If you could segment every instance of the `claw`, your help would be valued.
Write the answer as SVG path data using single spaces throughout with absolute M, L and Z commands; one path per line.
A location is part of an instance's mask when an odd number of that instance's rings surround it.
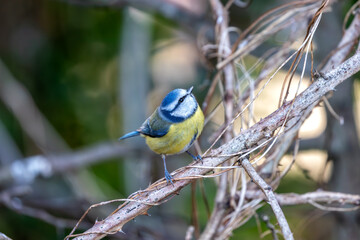
M 194 161 L 198 161 L 198 160 L 202 163 L 203 163 L 202 158 L 200 155 L 195 156 L 188 151 L 185 152 L 187 153 L 192 157 Z
M 165 177 L 168 184 L 171 183 L 174 187 L 173 180 L 172 182 L 173 178 L 165 168 Z
M 196 156 L 197 160 L 199 160 L 202 164 L 203 162 L 203 160 L 201 156 L 199 155 Z

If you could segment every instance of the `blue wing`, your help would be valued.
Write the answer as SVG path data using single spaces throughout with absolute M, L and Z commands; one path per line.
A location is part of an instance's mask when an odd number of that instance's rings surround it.
M 158 114 L 158 110 L 155 110 L 155 111 L 142 125 L 137 131 L 141 132 L 140 133 L 150 137 L 155 137 L 153 138 L 161 137 L 167 134 L 171 125 L 171 123 L 161 118 L 162 117 Z
M 169 122 L 161 118 L 160 114 L 159 116 L 157 109 L 156 111 L 144 122 L 140 128 L 135 131 L 126 134 L 119 138 L 118 140 L 122 140 L 128 138 L 140 135 L 141 134 L 154 138 L 161 137 L 167 134 L 171 125 Z

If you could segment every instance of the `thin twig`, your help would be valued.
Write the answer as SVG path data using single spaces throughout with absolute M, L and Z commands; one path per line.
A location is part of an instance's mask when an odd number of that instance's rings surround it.
M 274 225 L 272 224 L 271 223 L 269 217 L 267 215 L 263 215 L 265 216 L 262 216 L 262 220 L 266 223 L 266 225 L 271 232 L 273 240 L 278 240 L 277 232 Z
M 318 4 L 319 6 L 319 1 L 309 0 L 311 1 L 299 1 L 295 2 L 295 7 L 288 4 L 282 5 L 290 8 L 291 6 L 292 13 L 285 16 L 284 12 L 279 12 L 276 16 L 272 16 L 272 20 L 273 19 L 284 17 L 284 21 L 277 21 L 277 25 L 271 25 L 267 27 L 267 31 L 262 30 L 260 33 L 256 34 L 255 33 L 249 34 L 259 29 L 255 28 L 256 27 L 260 28 L 263 23 L 263 18 L 268 16 L 274 12 L 270 11 L 262 16 L 247 29 L 241 35 L 237 41 L 234 45 L 232 54 L 222 62 L 217 64 L 217 69 L 221 69 L 227 65 L 240 56 L 248 53 L 257 47 L 260 43 L 264 42 L 267 38 L 275 32 L 279 31 L 296 19 L 298 15 L 306 14 L 307 15 L 313 15 L 313 10 Z M 247 45 L 241 46 L 241 41 L 248 41 Z M 247 40 L 243 38 L 248 37 Z M 235 48 L 240 47 L 237 49 Z

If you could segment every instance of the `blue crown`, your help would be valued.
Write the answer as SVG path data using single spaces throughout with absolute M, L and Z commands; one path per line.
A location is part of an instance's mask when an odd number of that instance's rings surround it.
M 160 106 L 161 108 L 165 108 L 169 105 L 175 101 L 182 95 L 186 94 L 186 90 L 182 89 L 174 89 L 174 90 L 167 94 L 165 98 L 163 100 Z

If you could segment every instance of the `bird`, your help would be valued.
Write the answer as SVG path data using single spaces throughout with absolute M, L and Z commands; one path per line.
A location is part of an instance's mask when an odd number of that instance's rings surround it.
M 175 89 L 168 93 L 150 117 L 148 117 L 138 129 L 124 135 L 118 139 L 118 141 L 132 137 L 139 136 L 144 137 L 147 145 L 152 151 L 158 154 L 162 157 L 167 184 L 171 183 L 173 185 L 173 178 L 169 173 L 166 166 L 166 156 L 186 152 L 196 161 L 202 159 L 199 155 L 195 156 L 188 150 L 200 135 L 203 129 L 204 123 L 204 115 L 196 99 L 192 93 L 193 86 L 188 89 Z

